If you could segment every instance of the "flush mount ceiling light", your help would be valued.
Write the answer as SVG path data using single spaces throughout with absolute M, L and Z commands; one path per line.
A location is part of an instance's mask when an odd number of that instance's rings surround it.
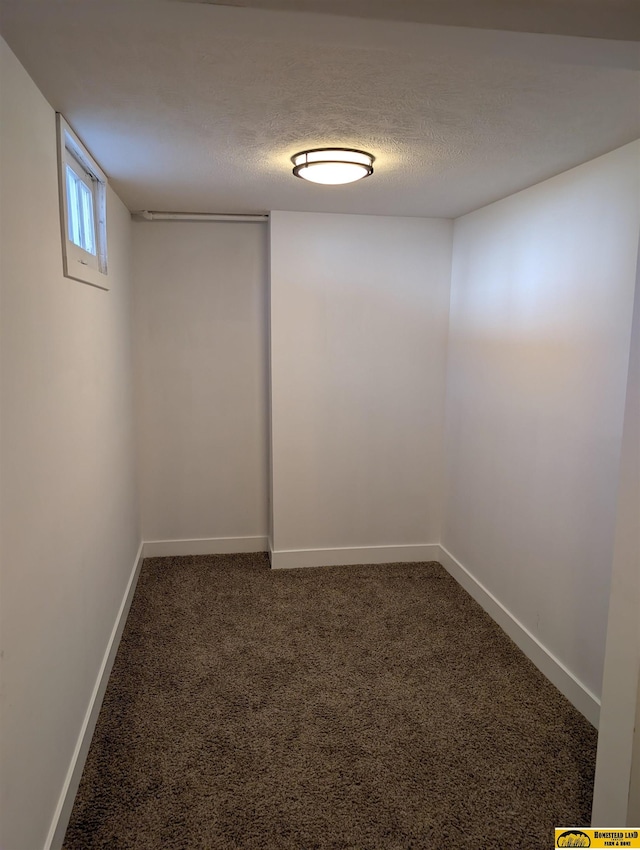
M 323 148 L 300 152 L 291 158 L 294 165 L 293 174 L 301 178 L 315 183 L 336 185 L 350 183 L 366 177 L 373 173 L 374 156 L 364 151 L 342 148 Z

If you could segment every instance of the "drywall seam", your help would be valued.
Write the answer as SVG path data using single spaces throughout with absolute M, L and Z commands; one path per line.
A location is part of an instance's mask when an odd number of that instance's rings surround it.
M 136 555 L 130 577 L 110 635 L 76 745 L 43 850 L 61 850 L 65 834 L 100 710 L 118 648 L 133 598 L 143 560 L 143 543 L 141 542 Z
M 270 550 L 271 565 L 273 569 L 290 569 L 294 568 L 387 563 L 435 561 L 439 560 L 440 548 L 438 544 L 419 544 L 415 545 L 387 545 L 367 547 L 324 548 L 295 550 Z
M 219 554 L 267 552 L 269 544 L 267 536 L 246 536 L 244 537 L 230 537 L 191 539 L 158 540 L 144 541 L 143 546 L 143 557 L 168 557 Z
M 482 607 L 556 688 L 597 728 L 599 722 L 600 700 L 546 647 L 466 568 L 444 547 L 440 544 L 440 554 L 437 559 L 450 574 Z

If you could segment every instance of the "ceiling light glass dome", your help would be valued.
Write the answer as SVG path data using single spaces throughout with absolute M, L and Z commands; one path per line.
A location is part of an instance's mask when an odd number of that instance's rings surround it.
M 373 173 L 374 156 L 363 151 L 340 148 L 325 148 L 304 151 L 294 155 L 291 159 L 294 165 L 293 174 L 301 178 L 312 182 L 331 185 L 344 184 L 357 181 Z

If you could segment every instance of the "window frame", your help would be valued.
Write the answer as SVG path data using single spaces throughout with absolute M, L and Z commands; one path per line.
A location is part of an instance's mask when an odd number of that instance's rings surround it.
M 107 259 L 106 197 L 107 177 L 65 119 L 60 113 L 56 113 L 57 125 L 58 169 L 61 231 L 62 235 L 63 270 L 64 276 L 105 290 L 109 290 Z M 67 190 L 67 164 L 91 192 L 96 254 L 92 254 L 74 243 L 69 237 L 69 200 Z
M 65 188 L 67 195 L 67 209 L 68 223 L 67 238 L 72 244 L 74 248 L 80 250 L 89 267 L 97 269 L 99 265 L 99 261 L 97 249 L 96 196 L 96 180 L 90 172 L 86 171 L 84 167 L 76 158 L 71 151 L 67 148 L 64 153 Z M 75 182 L 84 186 L 89 197 L 89 204 L 91 211 L 91 217 L 92 231 L 91 238 L 95 252 L 88 251 L 74 241 L 70 234 L 71 228 L 70 213 L 69 170 L 75 176 Z M 81 212 L 80 218 L 81 230 L 84 216 Z

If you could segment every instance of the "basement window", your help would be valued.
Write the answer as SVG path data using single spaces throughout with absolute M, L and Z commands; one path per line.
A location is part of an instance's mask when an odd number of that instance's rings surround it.
M 58 163 L 64 276 L 108 290 L 106 226 L 106 176 L 63 117 L 57 113 L 58 137 Z

